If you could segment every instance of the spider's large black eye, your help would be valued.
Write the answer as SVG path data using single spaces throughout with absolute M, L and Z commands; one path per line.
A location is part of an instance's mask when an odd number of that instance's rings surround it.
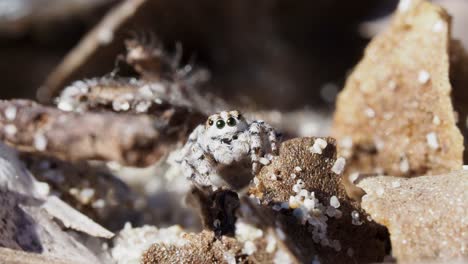
M 228 118 L 227 123 L 228 126 L 232 126 L 231 127 L 236 125 L 236 121 L 233 117 L 229 117 L 231 118 Z
M 208 123 L 211 127 L 212 126 L 214 122 L 212 121 L 214 120 L 209 119 Z
M 222 120 L 218 120 L 216 123 L 216 127 L 219 129 L 221 129 L 225 126 L 225 122 Z

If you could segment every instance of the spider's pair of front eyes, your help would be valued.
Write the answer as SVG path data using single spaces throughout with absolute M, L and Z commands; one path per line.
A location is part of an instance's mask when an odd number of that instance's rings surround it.
M 216 126 L 218 129 L 222 129 L 227 123 L 227 125 L 232 127 L 236 125 L 237 123 L 236 119 L 233 118 L 233 117 L 229 117 L 226 122 L 224 120 L 220 119 L 216 121 Z M 214 122 L 213 120 L 209 120 L 209 124 L 210 126 L 214 124 Z

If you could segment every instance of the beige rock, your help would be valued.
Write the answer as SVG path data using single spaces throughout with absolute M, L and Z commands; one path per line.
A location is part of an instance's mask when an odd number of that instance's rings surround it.
M 339 143 L 339 154 L 347 156 L 349 165 L 347 174 L 357 171 L 364 173 L 381 173 L 399 176 L 411 176 L 442 173 L 461 168 L 463 157 L 463 138 L 457 127 L 450 95 L 452 90 L 449 80 L 450 17 L 443 9 L 424 0 L 402 1 L 390 27 L 374 39 L 365 51 L 365 56 L 348 79 L 345 87 L 338 98 L 332 133 Z
M 415 177 L 410 179 L 384 176 L 366 178 L 357 185 L 368 193 L 362 198 L 362 206 L 372 217 L 375 221 L 386 226 L 390 233 L 392 245 L 392 252 L 399 262 L 419 262 L 434 261 L 445 264 L 448 259 L 468 258 L 467 244 L 468 240 L 468 171 L 459 171 L 444 175 Z

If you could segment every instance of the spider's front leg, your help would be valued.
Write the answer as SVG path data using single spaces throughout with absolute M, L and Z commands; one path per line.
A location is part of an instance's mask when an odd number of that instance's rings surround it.
M 202 137 L 204 130 L 202 125 L 200 125 L 192 132 L 187 141 L 181 152 L 180 156 L 177 162 L 181 164 L 183 168 L 185 176 L 196 184 L 203 186 L 211 186 L 210 176 L 214 170 L 214 165 L 212 159 L 207 158 L 207 156 L 204 150 L 200 144 L 198 140 Z
M 200 147 L 197 142 L 198 138 L 200 138 L 203 133 L 204 130 L 203 125 L 198 125 L 192 132 L 189 136 L 187 141 L 181 150 L 180 153 L 176 159 L 176 162 L 181 163 L 182 163 L 185 158 L 192 155 L 194 148 L 196 147 L 201 151 L 202 151 Z
M 210 175 L 214 172 L 214 165 L 212 161 L 206 157 L 201 147 L 197 144 L 192 147 L 191 151 L 191 155 L 187 156 L 182 163 L 186 177 L 196 184 L 202 186 L 211 186 L 212 184 L 210 179 Z

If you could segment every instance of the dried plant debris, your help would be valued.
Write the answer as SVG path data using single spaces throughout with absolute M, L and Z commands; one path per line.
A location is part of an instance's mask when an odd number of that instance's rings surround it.
M 178 139 L 177 131 L 171 131 L 170 118 L 162 119 L 143 116 L 118 115 L 110 113 L 68 113 L 53 108 L 47 107 L 26 100 L 0 101 L 0 120 L 1 124 L 0 137 L 3 141 L 23 151 L 42 153 L 70 161 L 79 160 L 110 160 L 133 166 L 148 166 L 156 161 L 167 152 L 171 145 Z
M 463 139 L 457 126 L 450 96 L 452 88 L 449 79 L 450 18 L 443 9 L 423 0 L 401 1 L 391 27 L 375 38 L 368 47 L 362 60 L 348 79 L 345 88 L 339 95 L 332 133 L 338 140 L 340 154 L 346 157 L 349 165 L 347 175 L 354 172 L 369 173 L 381 173 L 398 176 L 411 176 L 442 173 L 462 167 Z
M 206 119 L 206 115 L 196 109 L 202 109 L 202 105 L 209 104 L 205 102 L 201 105 L 196 104 L 198 98 L 202 98 L 198 95 L 189 98 L 177 89 L 171 89 L 169 83 L 164 84 L 160 83 L 149 83 L 132 78 L 128 79 L 108 78 L 97 78 L 86 80 L 78 81 L 69 86 L 62 92 L 61 96 L 56 99 L 57 107 L 64 111 L 87 112 L 85 111 L 100 112 L 114 112 L 130 114 L 146 114 L 154 117 L 167 126 L 166 133 L 177 139 L 176 142 L 183 141 L 194 127 Z
M 128 39 L 130 28 L 134 28 L 134 23 L 139 23 L 145 20 L 145 15 L 140 14 L 150 11 L 153 4 L 151 1 L 137 0 L 139 1 L 125 1 L 108 15 L 68 56 L 38 91 L 39 100 L 43 102 L 49 102 L 58 95 L 66 85 L 77 79 L 81 79 L 85 76 L 99 76 L 104 74 L 102 65 L 96 65 L 94 58 L 90 59 L 91 54 L 102 56 L 109 63 L 116 61 L 115 69 L 110 76 L 115 77 L 120 71 L 120 64 L 124 63 L 131 68 L 141 81 L 128 82 L 128 86 L 151 86 L 172 91 L 171 98 L 177 97 L 179 101 L 183 100 L 195 103 L 198 110 L 213 112 L 222 108 L 224 102 L 210 94 L 200 95 L 198 89 L 210 79 L 210 72 L 196 65 L 191 61 L 187 64 L 182 64 L 182 46 L 178 42 L 174 53 L 168 52 L 156 36 L 151 33 L 135 33 L 133 38 Z M 106 86 L 106 77 L 104 80 L 100 79 L 85 80 L 71 85 L 81 87 L 86 86 Z M 120 82 L 120 85 L 125 85 L 123 80 L 112 83 L 112 78 L 107 85 L 114 86 Z M 137 12 L 143 17 L 133 17 Z M 123 51 L 126 55 L 117 55 Z M 141 10 L 146 6 L 147 11 Z M 129 75 L 123 70 L 124 75 Z M 216 105 L 219 109 L 213 109 Z M 113 69 L 109 66 L 108 71 Z M 115 58 L 110 57 L 112 53 Z M 83 75 L 83 71 L 88 73 Z
M 50 187 L 52 192 L 81 212 L 101 224 L 112 230 L 119 230 L 128 221 L 137 222 L 141 221 L 141 214 L 138 204 L 142 197 L 129 188 L 126 184 L 101 166 L 93 165 L 88 162 L 77 162 L 73 163 L 63 161 L 49 157 L 24 153 L 21 158 L 28 170 L 40 181 L 46 182 Z
M 371 262 L 382 260 L 386 253 L 386 229 L 368 218 L 367 214 L 354 203 L 348 199 L 340 178 L 345 168 L 345 160 L 341 157 L 337 158 L 335 140 L 331 138 L 299 138 L 283 142 L 280 149 L 279 157 L 274 157 L 270 165 L 265 166 L 254 179 L 254 186 L 249 191 L 252 202 L 243 201 L 246 206 L 240 206 L 245 217 L 250 215 L 251 221 L 259 223 L 259 227 L 274 230 L 277 235 L 300 263 L 309 263 L 316 258 L 323 263 L 338 263 Z
M 112 237 L 111 233 L 89 219 L 54 196 L 49 194 L 49 188 L 47 184 L 36 181 L 19 160 L 15 152 L 4 145 L 0 145 L 0 201 L 2 205 L 0 211 L 0 231 L 0 244 L 4 247 L 31 252 L 39 253 L 49 256 L 66 259 L 72 262 L 75 260 L 99 263 L 101 257 L 96 254 L 93 249 L 89 248 L 81 242 L 81 238 L 102 237 Z M 72 234 L 67 232 L 70 228 L 83 232 Z
M 181 122 L 191 123 L 200 122 L 206 117 L 200 109 L 208 102 L 203 102 L 200 95 L 189 96 L 186 92 L 179 89 L 170 83 L 142 81 L 134 78 L 114 78 L 105 77 L 78 81 L 65 88 L 61 94 L 56 100 L 57 107 L 64 111 L 74 111 L 78 112 L 93 111 L 111 111 L 123 113 L 140 114 L 148 114 L 164 118 L 166 114 L 167 116 L 178 115 Z
M 210 188 L 198 188 L 194 187 L 191 192 L 187 197 L 187 203 L 191 205 L 192 208 L 196 208 L 201 218 L 204 229 L 214 231 L 217 237 L 224 235 L 233 235 L 235 230 L 235 224 L 237 219 L 236 212 L 240 204 L 238 194 L 232 191 L 224 189 L 219 189 L 213 192 Z
M 175 54 L 170 54 L 164 49 L 163 44 L 159 41 L 155 34 L 140 34 L 131 39 L 127 39 L 125 42 L 126 49 L 125 62 L 131 66 L 139 75 L 143 80 L 150 81 L 159 81 L 166 80 L 183 83 L 185 86 L 194 87 L 209 80 L 210 75 L 208 70 L 195 66 L 192 62 L 186 65 L 182 65 L 182 59 L 183 53 L 181 44 L 177 42 Z
M 39 101 L 46 103 L 50 103 L 59 93 L 63 87 L 74 80 L 80 79 L 84 76 L 76 77 L 77 73 L 81 72 L 89 76 L 94 76 L 98 73 L 104 74 L 102 64 L 94 65 L 89 62 L 90 58 L 108 64 L 110 69 L 112 69 L 114 55 L 119 53 L 120 47 L 109 46 L 110 42 L 119 43 L 123 43 L 124 37 L 122 36 L 128 29 L 123 29 L 122 26 L 130 18 L 134 15 L 136 11 L 143 7 L 145 0 L 134 0 L 132 1 L 124 1 L 109 14 L 105 16 L 101 22 L 68 54 L 62 62 L 47 79 L 42 87 L 40 87 L 37 93 Z
M 136 39 L 126 40 L 127 50 L 125 60 L 140 76 L 136 78 L 122 78 L 113 73 L 106 77 L 79 80 L 66 87 L 55 101 L 60 109 L 67 111 L 101 110 L 105 109 L 118 112 L 145 113 L 156 115 L 161 115 L 168 110 L 201 113 L 207 115 L 215 111 L 226 108 L 226 103 L 212 94 L 202 92 L 200 88 L 209 78 L 208 71 L 197 68 L 192 64 L 180 66 L 180 55 L 170 56 L 156 44 L 148 44 Z
M 418 262 L 433 261 L 440 263 L 456 263 L 457 258 L 462 263 L 461 258 L 468 259 L 467 245 L 468 241 L 468 206 L 468 171 L 458 171 L 442 175 L 416 177 L 411 179 L 383 176 L 367 178 L 358 183 L 367 193 L 362 200 L 362 206 L 372 217 L 375 221 L 386 225 L 391 235 L 392 249 L 392 254 L 400 262 L 414 263 Z

